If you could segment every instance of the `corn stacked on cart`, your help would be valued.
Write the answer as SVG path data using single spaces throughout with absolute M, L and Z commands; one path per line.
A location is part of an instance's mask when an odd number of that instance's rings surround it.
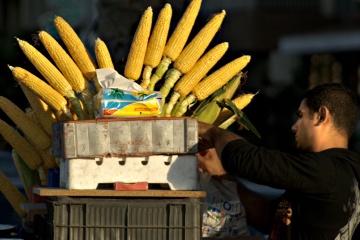
M 48 170 L 61 166 L 69 173 L 68 149 L 77 148 L 74 158 L 98 157 L 102 154 L 109 154 L 116 157 L 134 158 L 139 157 L 165 158 L 173 156 L 190 160 L 191 171 L 197 170 L 196 159 L 196 119 L 226 128 L 236 121 L 245 122 L 246 116 L 239 118 L 239 111 L 249 104 L 256 93 L 239 94 L 239 89 L 246 81 L 246 73 L 243 71 L 252 58 L 248 55 L 240 56 L 216 69 L 214 67 L 232 45 L 227 42 L 220 43 L 208 50 L 209 45 L 220 28 L 226 14 L 225 10 L 215 14 L 211 18 L 191 40 L 189 36 L 201 6 L 201 0 L 192 0 L 171 34 L 169 30 L 172 14 L 171 4 L 166 4 L 159 13 L 157 19 L 153 22 L 153 10 L 150 6 L 144 11 L 137 27 L 122 75 L 130 81 L 135 82 L 148 91 L 160 91 L 162 98 L 159 108 L 161 112 L 157 118 L 115 119 L 100 119 L 96 117 L 93 99 L 102 89 L 97 78 L 97 69 L 107 68 L 115 71 L 113 61 L 105 42 L 98 38 L 95 43 L 95 56 L 90 55 L 84 44 L 71 26 L 60 16 L 54 17 L 54 24 L 66 48 L 62 47 L 58 41 L 45 31 L 38 31 L 38 37 L 51 58 L 49 59 L 30 43 L 17 38 L 18 44 L 25 55 L 38 71 L 37 75 L 19 66 L 9 66 L 15 80 L 20 86 L 29 102 L 31 111 L 25 111 L 16 106 L 10 99 L 0 96 L 0 107 L 18 127 L 14 128 L 0 119 L 0 134 L 13 147 L 14 161 L 23 161 L 27 167 L 26 174 L 21 173 L 25 169 L 18 169 L 28 196 L 24 196 L 7 180 L 5 175 L 0 175 L 4 180 L 1 189 L 20 217 L 25 217 L 26 213 L 20 207 L 21 203 L 28 202 L 30 185 L 39 183 L 43 188 L 48 185 Z M 189 148 L 173 152 L 168 148 L 156 153 L 156 145 L 143 152 L 115 153 L 110 150 L 82 155 L 78 154 L 84 145 L 76 145 L 79 136 L 70 139 L 68 135 L 72 130 L 75 135 L 83 133 L 80 124 L 86 124 L 86 133 L 102 124 L 109 129 L 119 127 L 111 124 L 116 123 L 120 125 L 127 121 L 138 122 L 136 126 L 140 128 L 142 124 L 159 122 L 170 125 L 164 131 L 168 131 L 177 123 L 183 124 L 185 135 L 193 135 L 182 142 L 172 138 L 171 144 L 191 144 Z M 62 187 L 93 189 L 93 187 L 76 184 L 72 187 L 66 180 Z M 167 133 L 159 133 L 160 129 L 148 134 L 153 136 L 156 132 L 158 139 L 165 138 Z M 131 182 L 123 176 L 112 180 Z M 197 190 L 194 184 L 192 187 L 178 188 L 182 190 Z M 246 123 L 245 126 L 256 133 L 256 129 Z M 26 178 L 39 179 L 31 184 Z M 83 137 L 88 143 L 97 141 Z M 151 144 L 143 139 L 139 144 Z M 98 140 L 105 141 L 103 134 Z M 134 172 L 132 176 L 144 174 Z M 135 182 L 140 182 L 142 178 L 136 178 Z M 170 132 L 173 137 L 178 133 Z M 180 163 L 178 171 L 182 169 Z

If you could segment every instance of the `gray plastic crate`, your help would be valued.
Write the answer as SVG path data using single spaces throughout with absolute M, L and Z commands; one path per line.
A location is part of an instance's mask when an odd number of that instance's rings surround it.
M 198 126 L 196 118 L 182 117 L 166 118 L 156 117 L 154 118 L 126 118 L 108 119 L 86 120 L 57 122 L 53 124 L 52 145 L 52 152 L 53 156 L 67 159 L 72 158 L 115 156 L 143 156 L 159 154 L 171 154 L 175 155 L 182 154 L 195 154 L 198 150 Z
M 131 240 L 201 240 L 202 213 L 202 205 L 199 198 L 159 199 L 155 198 L 145 199 L 82 198 L 60 197 L 48 197 L 47 202 L 49 231 L 50 239 L 61 240 L 75 239 L 80 240 L 107 240 L 112 239 Z

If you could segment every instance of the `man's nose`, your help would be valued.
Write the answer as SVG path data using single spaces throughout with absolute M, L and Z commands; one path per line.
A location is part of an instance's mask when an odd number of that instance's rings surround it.
M 296 133 L 297 129 L 297 124 L 296 123 L 292 125 L 294 126 L 291 127 L 292 132 Z

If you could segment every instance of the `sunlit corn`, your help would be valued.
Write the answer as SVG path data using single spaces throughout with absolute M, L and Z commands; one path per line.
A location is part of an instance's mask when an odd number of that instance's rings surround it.
M 21 84 L 19 84 L 27 99 L 30 105 L 34 112 L 35 116 L 37 120 L 41 125 L 47 134 L 50 136 L 52 135 L 52 125 L 57 121 L 55 115 L 49 106 L 42 100 L 31 90 L 25 85 L 20 83 Z
M 233 77 L 225 86 L 220 89 L 224 92 L 220 93 L 220 90 L 218 90 L 210 97 L 211 99 L 212 100 L 203 107 L 196 112 L 192 117 L 197 119 L 202 122 L 207 122 L 205 123 L 213 124 L 214 122 L 218 117 L 220 113 L 223 108 L 221 107 L 219 103 L 224 101 L 226 99 L 231 99 L 235 93 L 238 89 L 240 85 L 243 74 L 242 75 L 242 72 Z
M 152 73 L 153 68 L 156 68 L 159 64 L 162 58 L 170 26 L 172 15 L 172 10 L 171 5 L 167 3 L 161 10 L 159 14 L 153 29 L 151 33 L 150 37 L 146 51 L 144 62 L 144 67 L 142 81 L 140 85 L 144 88 L 147 88 L 150 82 L 150 78 Z
M 25 85 L 31 90 L 40 98 L 54 110 L 54 114 L 58 117 L 61 117 L 57 120 L 73 120 L 69 109 L 67 106 L 67 100 L 63 96 L 44 81 L 28 71 L 20 67 L 13 67 L 9 66 L 15 79 L 21 83 Z
M 195 64 L 203 54 L 216 33 L 220 27 L 225 15 L 224 9 L 222 12 L 215 15 L 212 18 L 196 35 L 192 40 L 184 49 L 174 63 L 174 67 L 167 77 L 166 77 L 164 85 L 160 89 L 163 99 L 166 98 L 171 89 L 180 77 L 185 74 L 193 68 Z
M 175 61 L 180 54 L 184 47 L 188 39 L 197 17 L 201 6 L 202 0 L 192 0 L 189 4 L 186 9 L 166 43 L 164 50 L 163 57 L 160 63 L 157 67 L 155 72 L 152 75 L 150 79 L 150 83 L 148 87 L 149 90 L 154 90 L 155 85 L 163 76 L 168 69 L 169 65 L 174 61 Z
M 96 74 L 96 69 L 97 67 L 92 57 L 86 48 L 84 44 L 80 38 L 68 22 L 66 22 L 61 16 L 56 16 L 54 19 L 54 24 L 62 40 L 66 46 L 71 56 L 81 71 L 88 80 L 93 80 Z
M 200 81 L 223 56 L 227 50 L 230 45 L 226 42 L 217 45 L 210 50 L 202 57 L 199 60 L 191 70 L 180 78 L 180 79 L 176 84 L 174 88 L 174 92 L 171 97 L 167 105 L 166 110 L 165 116 L 170 116 L 173 107 L 176 103 L 180 97 L 186 97 L 191 91 Z
M 244 55 L 230 62 L 211 74 L 199 83 L 192 91 L 198 101 L 201 101 L 209 96 L 213 93 L 218 89 L 224 85 L 234 76 L 242 70 L 249 62 L 251 58 L 249 55 Z
M 18 39 L 18 42 L 20 47 L 26 56 L 41 74 L 54 89 L 58 91 L 61 95 L 65 97 L 70 100 L 79 119 L 84 119 L 83 111 L 80 107 L 79 99 L 77 97 L 71 85 L 60 71 L 39 51 L 34 47 L 27 42 L 22 40 Z
M 94 45 L 96 59 L 99 68 L 109 68 L 114 69 L 114 65 L 112 60 L 111 55 L 107 46 L 105 42 L 99 38 L 98 37 L 95 41 L 95 47 Z
M 186 112 L 188 105 L 192 103 L 196 100 L 201 101 L 208 97 L 221 87 L 225 85 L 228 81 L 241 71 L 249 62 L 251 58 L 249 55 L 244 55 L 228 63 L 212 73 L 204 79 L 198 83 L 192 91 L 192 93 L 188 95 L 188 97 L 184 100 L 175 114 L 175 116 L 182 116 Z
M 137 27 L 137 29 L 133 38 L 129 53 L 126 62 L 124 72 L 124 76 L 130 80 L 135 81 L 140 78 L 144 62 L 145 55 L 150 35 L 152 24 L 153 12 L 151 7 L 148 7 L 143 14 Z
M 192 30 L 200 9 L 202 1 L 200 0 L 192 0 L 189 4 L 178 23 L 166 44 L 164 51 L 164 56 L 168 57 L 174 62 L 180 54 L 184 47 L 187 41 L 191 31 Z

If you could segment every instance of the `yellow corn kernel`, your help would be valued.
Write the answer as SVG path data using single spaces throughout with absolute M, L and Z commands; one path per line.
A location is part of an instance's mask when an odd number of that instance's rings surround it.
M 176 84 L 174 88 L 174 92 L 169 101 L 166 108 L 165 112 L 165 116 L 170 116 L 173 107 L 177 101 L 181 97 L 186 97 L 191 91 L 210 70 L 223 56 L 227 50 L 229 46 L 228 42 L 224 42 L 217 45 L 210 50 L 202 57 L 199 60 L 191 70 L 180 78 L 180 79 Z M 172 87 L 170 85 L 169 89 Z
M 212 18 L 196 35 L 180 54 L 178 58 L 174 61 L 174 68 L 181 72 L 183 74 L 188 72 L 195 64 L 205 51 L 208 46 L 218 31 L 221 25 L 226 14 L 225 10 L 222 10 L 222 12 L 215 15 Z
M 56 16 L 54 20 L 54 24 L 62 40 L 66 46 L 71 56 L 81 71 L 88 80 L 93 80 L 96 75 L 96 71 L 95 71 L 97 67 L 92 57 L 89 53 L 82 41 L 72 27 L 60 16 Z
M 248 54 L 238 58 L 228 63 L 217 70 L 198 83 L 192 91 L 184 100 L 180 105 L 178 109 L 175 114 L 175 116 L 182 116 L 186 111 L 188 106 L 196 100 L 201 101 L 207 98 L 217 90 L 224 85 L 237 74 L 240 73 L 243 68 L 247 65 L 251 58 Z
M 21 83 L 25 85 L 30 89 L 40 98 L 53 109 L 56 116 L 62 116 L 60 120 L 70 120 L 72 119 L 70 111 L 67 106 L 67 100 L 63 96 L 44 81 L 39 78 L 28 71 L 20 67 L 13 67 L 9 66 L 15 79 L 16 79 Z
M 149 84 L 152 71 L 152 69 L 158 66 L 162 58 L 169 30 L 172 14 L 172 10 L 171 5 L 167 3 L 160 12 L 156 22 L 153 30 L 150 36 L 149 42 L 146 51 L 144 62 L 145 67 L 143 71 L 143 79 L 140 85 L 144 88 L 147 88 L 148 84 Z
M 148 86 L 148 90 L 154 90 L 155 85 L 163 76 L 168 69 L 170 64 L 177 59 L 184 47 L 187 41 L 194 24 L 199 12 L 202 0 L 192 0 L 186 9 L 173 32 L 167 42 L 164 49 L 163 57 L 160 63 L 157 67 L 155 73 L 151 76 L 150 80 L 150 84 Z
M 21 208 L 21 204 L 27 202 L 27 200 L 23 194 L 20 191 L 1 170 L 0 172 L 0 182 L 1 182 L 0 186 L 0 190 L 11 205 L 19 217 L 23 218 L 27 216 L 27 213 Z
M 39 31 L 38 35 L 41 41 L 49 54 L 65 78 L 69 83 L 74 91 L 78 94 L 89 87 L 89 83 L 81 72 L 79 68 L 73 60 L 63 48 L 51 35 L 44 31 Z
M 47 134 L 50 136 L 52 135 L 52 126 L 56 121 L 56 117 L 50 107 L 43 101 L 31 90 L 25 85 L 21 83 L 19 84 L 27 99 L 30 105 L 34 112 L 34 114 L 37 120 L 41 125 Z
M 16 151 L 30 169 L 35 170 L 42 164 L 42 159 L 37 150 L 17 131 L 14 128 L 4 121 L 0 119 L 0 133 L 1 135 Z
M 79 119 L 84 119 L 83 112 L 79 105 L 79 100 L 76 96 L 74 91 L 69 83 L 59 70 L 41 53 L 34 47 L 25 41 L 18 39 L 19 46 L 27 57 L 41 74 L 53 88 L 59 92 L 63 96 L 64 96 L 70 100 Z
M 132 42 L 125 66 L 124 72 L 124 76 L 130 80 L 134 81 L 138 80 L 141 74 L 143 66 L 144 60 L 152 25 L 153 12 L 151 7 L 148 7 L 143 14 L 141 18 L 134 36 Z
M 98 37 L 95 41 L 95 54 L 97 62 L 99 68 L 109 68 L 114 69 L 114 67 L 112 59 L 108 48 L 104 41 L 99 38 Z
M 0 107 L 5 113 L 23 132 L 31 141 L 37 149 L 46 149 L 52 146 L 52 140 L 48 134 L 43 130 L 41 126 L 37 124 L 23 111 L 10 100 L 0 95 Z
M 202 0 L 192 0 L 186 9 L 174 30 L 166 44 L 164 51 L 164 56 L 168 57 L 174 62 L 180 54 L 184 47 L 187 41 L 194 24 L 199 12 L 201 6 Z
M 249 62 L 251 58 L 249 55 L 244 55 L 230 62 L 211 74 L 203 80 L 199 82 L 199 83 L 192 91 L 198 101 L 202 101 L 228 82 L 231 78 L 241 71 Z

